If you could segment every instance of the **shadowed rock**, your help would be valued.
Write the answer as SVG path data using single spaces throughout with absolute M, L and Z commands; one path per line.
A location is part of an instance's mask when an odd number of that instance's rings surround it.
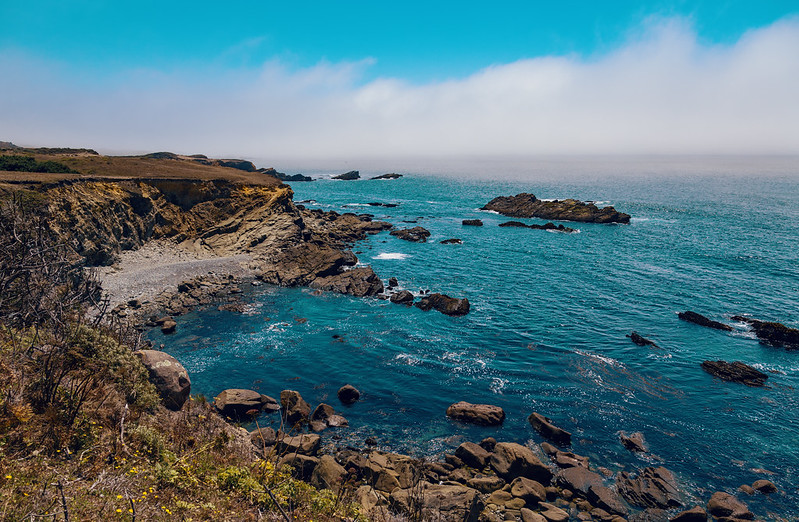
M 391 235 L 410 242 L 426 242 L 431 234 L 428 230 L 421 226 L 417 226 L 409 229 L 404 229 L 394 230 L 389 233 Z
M 281 403 L 286 421 L 289 427 L 299 424 L 304 424 L 308 422 L 311 409 L 307 402 L 304 400 L 299 392 L 292 390 L 282 390 L 280 397 Z
M 557 225 L 553 223 L 549 222 L 543 225 L 533 224 L 527 224 L 516 221 L 510 221 L 497 225 L 500 227 L 507 227 L 524 228 L 540 230 L 556 231 L 570 233 L 575 232 L 575 229 L 567 227 L 561 224 Z
M 756 336 L 760 339 L 761 343 L 793 350 L 799 350 L 799 329 L 790 328 L 780 323 L 774 322 L 766 322 L 741 316 L 734 316 L 730 319 L 747 323 L 751 326 Z
M 406 290 L 401 291 L 391 295 L 390 300 L 392 303 L 410 305 L 413 303 L 414 297 L 410 291 Z
M 725 361 L 720 360 L 718 361 L 705 361 L 701 363 L 702 369 L 714 376 L 724 380 L 741 383 L 755 387 L 763 386 L 768 378 L 768 375 L 750 366 L 738 361 L 730 363 Z
M 486 466 L 491 454 L 487 451 L 477 444 L 470 442 L 464 442 L 456 449 L 455 454 L 460 459 L 468 466 L 479 470 Z
M 462 220 L 462 225 L 467 226 L 483 226 L 483 224 L 482 220 L 478 219 L 466 219 Z
M 338 398 L 342 403 L 347 405 L 352 404 L 359 400 L 360 396 L 359 390 L 350 384 L 346 384 L 339 389 L 337 393 Z
M 627 337 L 634 343 L 639 346 L 651 346 L 655 348 L 659 348 L 657 344 L 650 340 L 638 334 L 637 332 L 633 331 Z
M 451 297 L 444 294 L 434 293 L 420 299 L 415 305 L 417 307 L 424 311 L 428 311 L 434 309 L 446 315 L 455 316 L 462 316 L 467 314 L 470 310 L 470 304 L 467 298 L 460 299 Z
M 620 434 L 620 440 L 623 446 L 630 451 L 644 453 L 649 452 L 645 442 L 643 434 L 640 432 L 636 432 L 628 435 L 627 433 L 622 431 Z
M 440 241 L 440 244 L 461 244 L 464 242 L 460 239 L 456 238 L 451 238 L 444 240 Z
M 522 193 L 515 196 L 495 198 L 485 205 L 481 210 L 491 210 L 510 217 L 551 219 L 593 223 L 629 223 L 630 219 L 629 215 L 617 211 L 611 206 L 600 209 L 592 203 L 586 203 L 572 199 L 548 201 L 538 200 L 534 194 Z
M 403 175 L 395 173 L 389 173 L 381 175 L 370 178 L 372 180 L 393 179 L 397 179 L 403 176 Z
M 678 312 L 678 318 L 682 320 L 700 325 L 706 327 L 726 331 L 732 331 L 733 329 L 731 326 L 712 320 L 702 315 L 692 311 Z

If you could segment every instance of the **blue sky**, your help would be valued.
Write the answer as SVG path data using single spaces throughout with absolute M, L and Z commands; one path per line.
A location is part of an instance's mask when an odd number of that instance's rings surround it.
M 770 123 L 781 133 L 796 131 L 787 119 L 798 110 L 779 84 L 794 80 L 798 7 L 795 1 L 698 1 L 422 2 L 282 2 L 260 1 L 203 2 L 20 1 L 0 0 L 0 61 L 9 75 L 0 79 L 0 138 L 19 141 L 86 140 L 83 145 L 121 149 L 188 147 L 193 135 L 198 148 L 227 140 L 218 152 L 245 154 L 258 151 L 309 154 L 315 144 L 318 154 L 352 154 L 363 141 L 374 154 L 434 154 L 429 137 L 416 143 L 407 136 L 432 125 L 423 116 L 435 107 L 437 134 L 451 135 L 439 148 L 443 154 L 475 149 L 478 132 L 465 132 L 464 108 L 476 126 L 504 127 L 548 136 L 545 148 L 512 139 L 478 148 L 480 153 L 628 153 L 721 152 L 737 150 L 748 140 L 745 132 L 713 138 L 711 125 L 703 133 L 707 138 L 694 148 L 678 136 L 698 123 L 659 112 L 667 105 L 684 106 L 686 115 L 708 105 L 695 91 L 713 90 L 702 71 L 719 68 L 715 77 L 745 78 L 747 66 L 765 85 L 717 86 L 726 106 L 705 93 L 714 108 L 698 124 L 717 117 L 720 131 L 738 119 L 723 116 L 725 107 L 740 111 L 742 100 L 754 100 L 736 118 L 748 117 L 769 97 L 750 133 L 758 133 L 750 152 L 799 152 L 797 139 L 764 140 L 762 132 Z M 582 136 L 579 130 L 612 113 L 598 111 L 593 120 L 577 120 L 565 109 L 571 104 L 593 113 L 592 96 L 598 108 L 611 106 L 619 115 L 619 136 L 610 141 L 597 138 L 598 128 Z M 633 97 L 626 113 L 623 100 L 612 94 L 637 82 L 641 92 L 657 91 L 640 99 Z M 280 137 L 247 122 L 255 116 L 296 134 Z M 192 114 L 187 101 L 224 109 L 203 119 Z M 578 139 L 561 127 L 545 132 L 558 117 L 558 106 Z M 214 138 L 208 130 L 216 124 L 226 137 L 242 126 L 240 136 Z M 595 93 L 578 91 L 576 81 L 599 84 Z M 301 132 L 311 126 L 338 134 L 334 145 L 323 132 Z M 289 146 L 289 139 L 319 140 L 301 147 Z M 637 140 L 649 118 L 651 140 Z M 403 126 L 393 134 L 386 129 L 392 121 Z M 352 128 L 340 123 L 353 114 Z M 188 120 L 184 128 L 174 122 L 179 118 Z M 614 75 L 623 85 L 611 85 Z

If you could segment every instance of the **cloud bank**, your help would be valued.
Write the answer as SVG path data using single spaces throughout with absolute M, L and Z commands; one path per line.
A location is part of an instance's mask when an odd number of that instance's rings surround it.
M 308 69 L 292 70 L 271 61 L 257 70 L 186 70 L 169 73 L 136 69 L 111 77 L 99 77 L 10 51 L 0 54 L 0 139 L 31 145 L 85 146 L 115 152 L 168 150 L 185 153 L 201 152 L 218 156 L 319 158 L 357 156 L 601 154 L 799 154 L 799 18 L 788 18 L 764 28 L 750 31 L 731 45 L 705 45 L 683 19 L 654 22 L 613 52 L 588 59 L 576 56 L 547 56 L 494 65 L 461 79 L 417 85 L 395 78 L 363 79 L 370 62 L 334 64 L 323 63 Z

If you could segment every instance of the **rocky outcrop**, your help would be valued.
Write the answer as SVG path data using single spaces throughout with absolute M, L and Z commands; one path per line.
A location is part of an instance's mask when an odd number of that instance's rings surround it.
M 707 513 L 705 509 L 700 506 L 695 506 L 695 507 L 681 512 L 669 519 L 669 522 L 707 522 Z
M 332 176 L 331 180 L 332 179 L 339 180 L 355 180 L 360 179 L 359 171 L 355 170 L 356 171 L 351 171 L 338 175 Z
M 635 344 L 639 346 L 650 346 L 654 348 L 659 348 L 657 344 L 650 340 L 640 335 L 637 332 L 633 331 L 626 336 Z
M 323 290 L 352 295 L 358 297 L 374 296 L 383 292 L 384 288 L 383 282 L 374 272 L 371 267 L 365 267 L 344 271 L 338 274 L 316 278 L 308 284 L 309 287 Z
M 539 200 L 534 194 L 523 193 L 515 196 L 495 198 L 485 205 L 481 210 L 491 210 L 510 217 L 527 218 L 535 218 L 595 223 L 629 223 L 630 219 L 629 215 L 617 211 L 611 206 L 600 209 L 592 203 L 586 203 L 572 199 L 548 201 Z
M 395 179 L 397 179 L 404 176 L 402 174 L 392 173 L 388 173 L 381 175 L 370 178 L 372 180 Z
M 629 503 L 646 508 L 670 509 L 682 506 L 681 497 L 675 478 L 669 470 L 663 467 L 647 467 L 640 471 L 635 479 L 627 472 L 620 472 L 616 481 L 618 491 Z
M 558 444 L 567 446 L 571 444 L 571 434 L 565 430 L 554 425 L 550 419 L 538 413 L 534 412 L 528 417 L 528 421 L 535 430 L 540 434 Z
M 389 233 L 391 235 L 410 242 L 426 242 L 431 234 L 428 230 L 420 226 L 416 226 L 409 229 L 394 230 Z
M 540 230 L 555 231 L 569 233 L 575 232 L 575 229 L 567 227 L 561 224 L 557 225 L 553 223 L 549 222 L 543 225 L 531 224 L 527 224 L 516 221 L 510 221 L 497 225 L 500 227 L 505 227 L 524 228 Z
M 288 287 L 308 285 L 318 278 L 323 278 L 341 274 L 346 267 L 351 267 L 357 264 L 357 258 L 350 252 L 345 252 L 331 247 L 308 243 L 304 243 L 287 249 L 273 257 L 271 264 L 265 268 L 260 277 L 264 282 Z
M 732 316 L 732 320 L 744 322 L 749 324 L 761 343 L 777 347 L 783 347 L 792 350 L 799 350 L 799 329 L 791 328 L 777 322 L 766 322 L 742 316 Z
M 706 327 L 726 331 L 732 331 L 732 327 L 728 325 L 712 320 L 702 315 L 692 311 L 678 312 L 678 318 L 682 320 L 700 325 Z
M 236 420 L 245 420 L 254 417 L 263 411 L 272 412 L 278 411 L 280 407 L 275 399 L 252 390 L 242 389 L 226 389 L 216 396 L 214 403 L 215 408 L 224 416 L 232 418 Z
M 424 482 L 417 488 L 398 489 L 391 493 L 390 500 L 390 509 L 407 516 L 418 516 L 420 520 L 439 520 L 443 522 L 477 522 L 484 504 L 478 491 L 462 485 L 432 484 Z
M 278 172 L 270 173 L 270 174 L 274 175 L 282 181 L 287 182 L 309 182 L 314 181 L 312 177 L 303 175 L 301 174 L 289 175 L 282 173 Z
M 625 448 L 632 452 L 647 453 L 648 449 L 643 436 L 642 432 L 635 432 L 631 434 L 627 434 L 623 430 L 620 434 L 620 441 Z
M 311 415 L 309 423 L 312 430 L 316 432 L 321 431 L 329 427 L 344 427 L 348 426 L 348 420 L 339 414 L 336 414 L 332 406 L 323 403 L 318 405 Z
M 723 492 L 716 492 L 711 497 L 707 505 L 707 512 L 717 518 L 727 517 L 725 519 L 738 520 L 750 520 L 754 519 L 754 515 L 745 504 L 730 494 Z
M 499 425 L 505 420 L 505 413 L 502 408 L 497 406 L 484 404 L 474 404 L 463 401 L 451 405 L 447 408 L 446 415 L 452 419 L 467 423 L 488 426 L 494 426 Z
M 487 451 L 477 444 L 470 442 L 463 442 L 455 451 L 455 455 L 468 466 L 479 470 L 485 467 L 489 460 L 491 453 Z
M 391 295 L 389 299 L 392 303 L 410 305 L 414 302 L 414 296 L 410 291 L 406 290 L 402 290 Z
M 701 363 L 701 368 L 708 373 L 723 380 L 742 383 L 749 386 L 757 387 L 764 386 L 767 379 L 768 375 L 744 363 L 737 361 L 731 363 L 721 360 L 716 361 L 705 361 Z
M 776 485 L 770 481 L 765 479 L 761 479 L 752 483 L 751 487 L 756 491 L 765 494 L 769 494 L 778 492 Z
M 466 219 L 462 220 L 462 225 L 467 226 L 483 226 L 483 224 L 482 220 L 478 219 Z
M 423 311 L 427 311 L 434 309 L 446 315 L 455 316 L 462 316 L 467 314 L 470 310 L 470 304 L 467 298 L 460 299 L 451 297 L 444 294 L 434 293 L 420 299 L 415 305 Z
M 552 478 L 552 473 L 547 466 L 540 461 L 528 447 L 513 443 L 497 443 L 491 456 L 489 463 L 499 477 L 508 482 L 512 482 L 516 477 L 525 477 L 536 481 L 544 485 L 549 484 Z
M 280 395 L 280 400 L 287 426 L 291 427 L 307 423 L 311 412 L 311 409 L 307 402 L 304 400 L 299 392 L 292 390 L 283 390 Z
M 155 386 L 161 398 L 163 405 L 174 411 L 180 410 L 190 394 L 191 386 L 189 375 L 183 366 L 172 356 L 163 352 L 154 350 L 140 350 L 134 353 L 138 355 L 143 365 L 148 370 L 150 382 Z
M 352 404 L 356 402 L 360 399 L 360 391 L 356 388 L 350 384 L 346 384 L 339 389 L 337 393 L 337 396 L 342 404 L 348 405 Z

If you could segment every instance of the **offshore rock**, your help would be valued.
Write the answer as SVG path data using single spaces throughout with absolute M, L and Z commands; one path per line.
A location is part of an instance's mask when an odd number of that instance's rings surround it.
M 712 320 L 693 311 L 678 312 L 678 318 L 682 320 L 710 328 L 726 331 L 732 331 L 733 329 L 731 326 Z
M 751 486 L 754 490 L 764 494 L 769 494 L 777 492 L 777 488 L 774 483 L 768 480 L 761 479 L 754 482 Z
M 337 395 L 340 401 L 341 402 L 346 405 L 352 404 L 358 401 L 360 397 L 360 393 L 358 389 L 353 386 L 347 383 L 338 390 Z
M 750 366 L 738 361 L 730 363 L 722 360 L 716 361 L 705 361 L 701 363 L 701 368 L 708 373 L 723 380 L 742 383 L 749 386 L 756 387 L 764 386 L 769 376 Z
M 390 300 L 392 303 L 410 305 L 413 303 L 414 297 L 410 291 L 406 290 L 401 291 L 391 295 Z
M 415 305 L 423 311 L 427 311 L 434 309 L 446 315 L 453 316 L 462 316 L 467 314 L 470 310 L 470 304 L 467 298 L 460 299 L 451 297 L 444 294 L 434 293 L 420 299 Z
M 571 434 L 565 430 L 554 425 L 550 419 L 538 413 L 534 412 L 528 417 L 528 421 L 537 432 L 543 436 L 551 440 L 557 444 L 566 445 L 570 445 L 571 441 Z
M 638 334 L 637 332 L 633 331 L 627 337 L 635 344 L 639 346 L 651 346 L 654 348 L 659 348 L 657 344 L 650 340 Z
M 442 240 L 441 239 L 440 244 L 461 244 L 464 242 L 460 239 L 458 238 L 451 238 L 449 239 Z
M 453 404 L 447 408 L 446 415 L 451 418 L 462 422 L 486 426 L 494 426 L 502 424 L 505 418 L 505 413 L 501 407 L 484 404 L 472 404 L 461 400 L 460 402 Z
M 216 396 L 214 403 L 215 408 L 224 416 L 239 420 L 253 417 L 262 411 L 267 410 L 271 412 L 277 411 L 279 408 L 275 399 L 252 390 L 244 389 L 226 389 Z
M 381 175 L 370 178 L 372 180 L 393 179 L 397 179 L 403 176 L 403 175 L 395 173 L 389 173 Z
M 648 467 L 640 471 L 637 477 L 633 478 L 628 472 L 620 472 L 616 481 L 618 492 L 630 503 L 646 508 L 670 509 L 682 506 L 679 490 L 673 474 L 667 469 L 663 467 L 654 468 Z
M 323 277 L 319 277 L 310 282 L 308 286 L 313 288 L 361 297 L 374 296 L 383 292 L 384 288 L 383 282 L 374 272 L 371 267 L 363 267 L 341 272 L 343 273 Z
M 549 222 L 543 225 L 533 224 L 527 224 L 516 221 L 510 221 L 497 225 L 500 227 L 507 227 L 524 228 L 540 230 L 549 230 L 570 233 L 575 232 L 575 229 L 567 227 L 561 224 L 557 225 L 553 223 Z
M 420 226 L 417 226 L 409 229 L 394 230 L 389 233 L 391 235 L 410 242 L 426 242 L 431 234 L 428 230 Z
M 751 520 L 755 517 L 745 504 L 733 496 L 723 492 L 716 492 L 711 497 L 707 505 L 707 511 L 713 516 L 718 518 L 725 517 L 729 519 L 734 519 Z
M 482 220 L 478 219 L 466 219 L 462 220 L 462 225 L 467 226 L 483 226 L 483 224 Z
M 572 199 L 548 201 L 539 200 L 533 194 L 522 193 L 515 196 L 495 198 L 485 205 L 481 210 L 491 210 L 510 217 L 551 219 L 592 223 L 629 223 L 630 219 L 629 215 L 617 211 L 611 206 L 600 209 L 592 203 L 586 203 Z
M 355 170 L 356 171 L 351 171 L 338 175 L 332 177 L 332 179 L 341 180 L 355 180 L 360 179 L 359 171 Z
M 730 319 L 748 323 L 752 328 L 756 336 L 760 339 L 761 343 L 793 350 L 799 350 L 799 329 L 791 328 L 777 322 L 766 322 L 741 316 L 734 316 Z
M 140 359 L 144 367 L 148 370 L 150 382 L 155 386 L 161 398 L 163 405 L 174 411 L 180 410 L 190 394 L 191 384 L 189 376 L 184 367 L 172 356 L 163 352 L 154 350 L 140 350 L 135 353 Z
M 643 434 L 640 432 L 636 432 L 628 435 L 626 432 L 622 431 L 620 434 L 620 440 L 623 446 L 630 451 L 644 453 L 649 452 L 645 442 Z

